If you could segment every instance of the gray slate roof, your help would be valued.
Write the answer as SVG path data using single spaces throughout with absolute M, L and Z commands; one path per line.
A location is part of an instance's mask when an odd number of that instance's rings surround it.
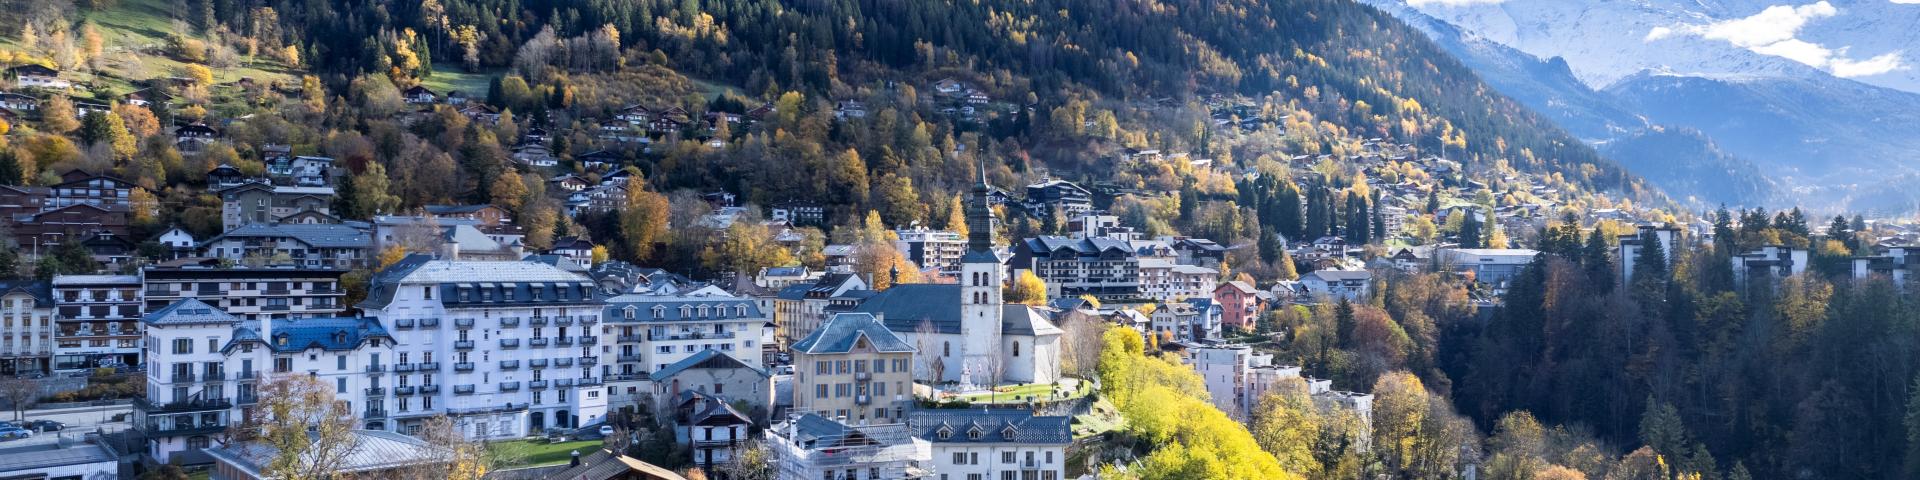
M 914 348 L 906 341 L 878 321 L 871 314 L 857 313 L 841 313 L 829 318 L 818 329 L 790 347 L 793 351 L 814 354 L 845 353 L 850 351 L 860 337 L 865 337 L 875 350 L 883 352 L 913 352 Z
M 48 281 L 38 280 L 8 280 L 0 282 L 0 296 L 16 293 L 23 293 L 32 297 L 36 308 L 52 308 L 54 303 L 51 291 L 51 285 Z
M 269 224 L 258 223 L 241 226 L 206 241 L 205 244 L 212 244 L 230 238 L 281 237 L 290 238 L 314 248 L 370 248 L 372 244 L 372 236 L 366 231 L 343 224 Z
M 195 298 L 187 298 L 175 302 L 145 315 L 142 320 L 149 325 L 231 324 L 237 324 L 241 319 L 217 308 L 211 306 Z
M 665 367 L 650 374 L 651 379 L 656 382 L 664 382 L 686 370 L 697 368 L 706 369 L 726 368 L 731 369 L 744 369 L 752 372 L 764 378 L 770 377 L 769 372 L 744 363 L 733 357 L 711 349 L 705 349 L 693 355 Z
M 877 293 L 854 309 L 855 312 L 868 313 L 882 317 L 887 327 L 895 332 L 915 332 L 924 323 L 931 323 L 938 333 L 960 334 L 961 307 L 962 301 L 961 286 L 956 284 L 901 284 Z M 1024 304 L 1006 304 L 1002 311 L 1002 333 L 1012 335 L 1043 335 L 1060 333 L 1057 327 L 1045 319 L 1045 315 Z
M 749 298 L 714 296 L 688 296 L 633 294 L 621 294 L 607 299 L 603 317 L 607 322 L 624 323 L 634 323 L 763 318 L 756 302 Z M 635 309 L 634 319 L 626 319 L 625 310 L 630 307 Z M 711 314 L 703 317 L 698 309 L 702 306 L 709 307 Z M 654 307 L 661 307 L 661 318 L 653 318 Z M 685 316 L 680 312 L 683 306 L 689 308 Z M 740 309 L 744 309 L 744 314 L 738 314 Z
M 909 414 L 909 423 L 915 435 L 934 443 L 1005 443 L 1065 445 L 1073 442 L 1070 427 L 1071 416 L 1035 416 L 1031 410 L 1006 409 L 979 410 L 975 409 L 927 409 L 914 411 Z M 971 438 L 968 432 L 978 428 L 982 434 L 978 440 Z M 940 433 L 944 428 L 949 434 L 943 440 Z

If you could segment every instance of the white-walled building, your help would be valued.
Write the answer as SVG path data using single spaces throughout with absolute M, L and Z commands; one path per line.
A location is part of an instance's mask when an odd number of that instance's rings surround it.
M 632 394 L 652 391 L 650 375 L 659 372 L 708 350 L 716 351 L 755 369 L 763 366 L 762 332 L 768 320 L 753 299 L 722 294 L 710 295 L 656 295 L 629 293 L 605 299 L 603 315 L 609 366 L 606 378 L 619 402 L 633 401 Z
M 931 444 L 914 436 L 903 423 L 854 427 L 813 413 L 807 413 L 767 430 L 765 434 L 766 446 L 773 452 L 777 480 L 891 480 L 916 478 L 923 461 L 930 457 Z
M 1164 303 L 1191 298 L 1211 298 L 1219 274 L 1218 270 L 1201 266 L 1178 264 L 1166 259 L 1152 258 L 1140 258 L 1139 263 L 1141 294 L 1145 297 Z
M 1621 279 L 1630 280 L 1633 275 L 1641 248 L 1644 248 L 1644 236 L 1651 233 L 1661 249 L 1666 266 L 1670 267 L 1674 257 L 1674 246 L 1680 230 L 1672 227 L 1660 227 L 1652 225 L 1641 225 L 1635 235 L 1623 235 L 1618 238 L 1618 250 L 1616 259 L 1621 264 L 1622 272 Z
M 1277 366 L 1272 364 L 1273 355 L 1260 353 L 1245 345 L 1218 345 L 1193 348 L 1191 352 L 1191 364 L 1202 377 L 1215 407 L 1237 420 L 1246 421 L 1261 399 L 1282 379 L 1301 379 L 1299 366 Z
M 394 411 L 385 394 L 384 362 L 393 357 L 393 339 L 377 320 L 356 318 L 328 318 L 248 320 L 223 311 L 197 299 L 187 298 L 156 310 L 143 317 L 149 351 L 146 396 L 135 400 L 132 424 L 147 439 L 146 454 L 159 463 L 175 461 L 193 465 L 211 462 L 201 450 L 218 446 L 229 426 L 244 422 L 259 402 L 258 387 L 276 375 L 308 375 L 335 389 L 334 394 L 369 429 L 388 430 L 388 413 Z
M 608 397 L 602 378 L 610 368 L 602 363 L 601 303 L 593 297 L 593 283 L 587 278 L 545 263 L 505 261 L 450 261 L 414 254 L 373 276 L 367 299 L 358 305 L 364 315 L 385 321 L 396 343 L 392 356 L 397 405 L 392 424 L 403 433 L 433 414 L 446 412 L 469 437 L 480 439 L 516 438 L 539 433 L 551 427 L 574 428 L 602 421 L 608 410 Z M 414 385 L 434 385 L 432 391 L 402 388 Z
M 1032 410 L 1006 409 L 987 410 L 967 409 L 930 409 L 913 411 L 909 417 L 909 425 L 916 436 L 930 444 L 930 457 L 921 465 L 935 478 L 953 480 L 980 479 L 1064 480 L 1065 472 L 1067 448 L 1072 442 L 1071 416 L 1036 416 Z
M 49 282 L 33 280 L 0 281 L 0 375 L 19 375 L 39 373 L 50 373 L 54 342 L 54 303 Z
M 1299 281 L 1311 297 L 1326 297 L 1337 300 L 1343 298 L 1351 301 L 1369 296 L 1371 289 L 1371 272 L 1364 270 L 1316 270 L 1300 277 Z

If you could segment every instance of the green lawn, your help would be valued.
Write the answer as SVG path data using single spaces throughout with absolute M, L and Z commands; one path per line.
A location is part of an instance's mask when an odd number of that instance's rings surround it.
M 116 94 L 133 90 L 132 82 L 151 78 L 179 75 L 184 63 L 154 52 L 168 50 L 174 25 L 170 17 L 170 0 L 121 0 L 114 8 L 102 10 L 81 9 L 82 16 L 99 27 L 105 47 L 97 74 L 78 71 L 62 72 L 77 82 L 91 82 L 105 87 Z M 216 83 L 228 82 L 247 77 L 261 82 L 282 81 L 295 81 L 297 73 L 274 61 L 263 57 L 250 63 L 241 51 L 240 66 L 213 69 Z M 18 36 L 0 37 L 0 49 L 21 50 Z M 76 88 L 74 93 L 85 97 L 85 89 Z M 44 49 L 35 55 L 44 55 Z
M 496 467 L 502 469 L 551 465 L 568 463 L 572 451 L 577 450 L 584 456 L 602 447 L 602 440 L 587 440 L 558 443 L 550 443 L 543 439 L 515 440 L 487 444 L 489 449 L 506 464 Z
M 973 402 L 1013 402 L 1016 398 L 1031 397 L 1045 399 L 1053 392 L 1054 384 L 1048 383 L 999 387 L 992 393 L 983 392 L 957 396 L 953 398 Z M 1069 399 L 1083 396 L 1088 393 L 1086 387 L 1081 387 L 1080 391 L 1068 392 L 1065 398 Z
M 457 91 L 470 98 L 485 100 L 492 78 L 503 72 L 497 71 L 486 71 L 474 73 L 468 73 L 459 64 L 449 63 L 435 63 L 432 75 L 422 80 L 421 84 L 442 95 Z
M 1084 438 L 1120 428 L 1125 424 L 1124 418 L 1118 413 L 1116 408 L 1104 398 L 1096 401 L 1088 414 L 1075 417 L 1073 420 L 1072 431 L 1074 438 Z

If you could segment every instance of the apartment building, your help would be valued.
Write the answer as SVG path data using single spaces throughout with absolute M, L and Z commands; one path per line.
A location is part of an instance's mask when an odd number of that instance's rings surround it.
M 44 374 L 51 372 L 55 332 L 54 305 L 50 282 L 33 280 L 0 281 L 0 375 Z
M 764 443 L 773 452 L 777 480 L 890 480 L 919 478 L 920 464 L 931 455 L 931 444 L 911 434 L 905 423 L 855 426 L 813 413 L 807 413 L 767 430 Z
M 132 425 L 146 441 L 145 454 L 157 463 L 212 464 L 204 449 L 218 446 L 228 428 L 255 416 L 262 384 L 284 375 L 308 376 L 333 389 L 335 397 L 370 430 L 389 430 L 391 425 L 385 361 L 394 358 L 392 336 L 372 318 L 282 318 L 248 319 L 229 313 L 198 299 L 186 298 L 157 309 L 143 317 L 150 353 L 146 396 L 135 400 Z
M 1214 286 L 1219 277 L 1219 272 L 1215 269 L 1193 265 L 1177 264 L 1167 259 L 1157 258 L 1140 258 L 1138 262 L 1139 268 L 1139 282 L 1142 296 L 1163 303 L 1190 298 L 1207 298 L 1213 296 Z
M 142 272 L 145 307 L 150 312 L 187 298 L 195 298 L 223 311 L 245 319 L 335 317 L 344 312 L 345 291 L 340 281 L 346 270 L 319 268 L 296 268 L 288 266 L 249 267 L 239 266 L 223 268 L 201 266 L 147 267 Z
M 142 313 L 141 277 L 129 275 L 60 275 L 52 280 L 56 329 L 54 335 L 53 370 L 67 372 L 102 367 L 140 366 L 142 353 L 140 320 Z
M 728 295 L 658 295 L 629 293 L 605 299 L 603 330 L 607 333 L 612 356 L 611 369 L 607 377 L 614 392 L 646 391 L 650 374 L 663 371 L 676 364 L 707 351 L 714 351 L 756 368 L 763 366 L 762 335 L 769 321 L 753 299 Z
M 812 283 L 791 285 L 780 290 L 772 301 L 774 308 L 772 318 L 775 328 L 776 341 L 786 345 L 806 336 L 819 327 L 829 315 L 828 310 L 839 298 L 860 292 L 867 292 L 870 287 L 866 281 L 857 275 L 846 272 L 829 272 Z
M 387 324 L 395 341 L 392 372 L 396 408 L 390 416 L 395 429 L 403 432 L 416 427 L 426 418 L 443 412 L 472 439 L 507 439 L 539 434 L 550 428 L 574 428 L 603 421 L 608 404 L 602 376 L 611 369 L 602 362 L 601 304 L 595 297 L 591 280 L 545 263 L 518 261 L 452 261 L 414 254 L 374 275 L 365 301 L 357 305 L 367 317 L 380 319 Z
M 1047 285 L 1050 298 L 1073 297 L 1087 294 L 1103 300 L 1136 299 L 1141 293 L 1139 260 L 1136 252 L 1128 242 L 1107 238 L 1086 238 L 1076 239 L 1058 236 L 1040 236 L 1017 243 L 1009 267 L 1017 277 L 1019 270 L 1033 271 Z
M 912 400 L 914 347 L 871 314 L 859 313 L 842 313 L 834 316 L 813 333 L 794 344 L 793 411 L 823 415 L 857 425 L 902 422 L 905 406 Z
M 962 259 L 966 252 L 967 246 L 966 239 L 957 232 L 928 229 L 924 227 L 896 230 L 897 239 L 894 243 L 896 248 L 909 260 L 924 269 L 937 269 L 943 277 L 958 278 Z
M 910 430 L 930 445 L 930 455 L 921 466 L 931 474 L 928 478 L 952 480 L 984 480 L 1007 479 L 1034 480 L 1065 480 L 1067 447 L 1072 443 L 1071 416 L 1038 416 L 1033 410 L 1017 409 L 930 409 L 913 411 L 909 416 Z

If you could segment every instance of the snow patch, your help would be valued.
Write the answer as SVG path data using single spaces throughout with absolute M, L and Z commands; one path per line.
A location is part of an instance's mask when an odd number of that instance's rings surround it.
M 1811 4 L 1797 6 L 1773 5 L 1752 16 L 1702 24 L 1682 24 L 1671 27 L 1653 27 L 1644 38 L 1644 42 L 1652 42 L 1680 34 L 1725 41 L 1734 46 L 1764 55 L 1779 57 L 1826 70 L 1839 77 L 1871 76 L 1908 68 L 1898 50 L 1863 60 L 1846 57 L 1847 47 L 1832 48 L 1797 38 L 1801 29 L 1813 20 L 1838 16 L 1839 10 L 1825 0 Z M 1920 3 L 1920 0 L 1892 0 L 1896 2 Z

